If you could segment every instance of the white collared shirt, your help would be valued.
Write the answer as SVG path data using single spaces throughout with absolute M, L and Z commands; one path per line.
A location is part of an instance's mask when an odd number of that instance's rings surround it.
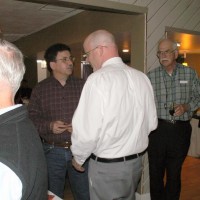
M 157 127 L 157 116 L 152 87 L 150 82 L 146 75 L 139 71 L 125 65 L 118 56 L 107 61 L 103 64 L 102 68 L 91 74 L 87 80 L 83 89 L 79 103 L 72 120 L 73 131 L 72 136 L 72 144 L 71 149 L 75 159 L 79 164 L 83 164 L 86 159 L 93 153 L 99 157 L 108 158 L 116 158 L 142 152 L 148 147 L 148 134 Z

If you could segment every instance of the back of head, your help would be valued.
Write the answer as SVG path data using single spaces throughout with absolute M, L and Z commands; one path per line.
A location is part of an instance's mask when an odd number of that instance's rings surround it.
M 111 45 L 115 46 L 116 44 L 114 36 L 109 32 L 105 30 L 98 30 L 92 33 L 86 38 L 85 43 L 90 42 L 93 47 L 95 47 L 99 45 Z
M 85 51 L 87 55 L 88 56 L 92 49 L 93 50 L 98 49 L 100 50 L 98 55 L 94 56 L 96 57 L 92 59 L 88 58 L 88 60 L 93 67 L 93 69 L 97 69 L 101 67 L 104 62 L 109 59 L 115 57 L 119 57 L 118 50 L 114 36 L 109 32 L 105 30 L 97 30 L 89 35 L 85 40 L 83 46 Z
M 19 87 L 25 72 L 25 68 L 23 60 L 23 56 L 20 50 L 13 44 L 9 43 L 9 42 L 4 40 L 0 40 L 0 81 L 4 81 L 9 84 L 12 89 L 13 94 L 15 94 Z
M 47 68 L 49 72 L 52 72 L 52 70 L 50 66 L 50 62 L 52 62 L 56 60 L 56 55 L 57 57 L 58 52 L 67 51 L 71 52 L 71 51 L 70 47 L 66 45 L 61 43 L 56 43 L 58 44 L 54 44 L 49 47 L 45 52 L 44 57 L 47 64 Z

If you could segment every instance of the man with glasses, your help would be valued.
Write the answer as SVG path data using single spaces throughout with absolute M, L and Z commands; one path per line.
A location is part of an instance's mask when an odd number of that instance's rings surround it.
M 149 146 L 148 151 L 149 159 L 150 181 L 150 186 L 151 200 L 179 200 L 181 188 L 181 171 L 182 165 L 187 155 L 190 143 L 191 129 L 190 120 L 195 110 L 200 106 L 200 82 L 195 71 L 191 67 L 186 67 L 176 62 L 178 54 L 177 44 L 169 39 L 163 39 L 158 44 L 158 48 L 157 55 L 161 66 L 147 73 L 154 90 L 158 119 L 158 128 L 149 135 Z M 164 177 L 166 171 L 166 184 L 164 184 Z
M 89 200 L 88 178 L 87 169 L 87 161 L 84 166 L 86 169 L 84 173 L 77 172 L 72 166 L 71 163 L 72 155 L 70 150 L 71 142 L 71 134 L 72 128 L 71 123 L 72 117 L 77 106 L 84 82 L 84 81 L 71 76 L 73 71 L 73 63 L 74 59 L 68 46 L 64 44 L 54 44 L 47 49 L 44 56 L 48 69 L 51 74 L 51 76 L 39 83 L 33 90 L 30 101 L 29 110 L 30 118 L 32 119 L 38 130 L 42 140 L 47 162 L 48 169 L 49 191 L 55 194 L 61 198 L 64 198 L 64 190 L 67 172 L 68 173 L 72 191 L 75 200 Z
M 119 56 L 117 45 L 114 36 L 109 32 L 105 30 L 99 30 L 90 34 L 84 41 L 84 48 L 86 59 L 92 66 L 94 73 L 89 76 L 83 89 L 80 100 L 72 121 L 73 130 L 72 137 L 72 144 L 71 148 L 73 153 L 74 158 L 72 162 L 74 167 L 78 170 L 83 171 L 84 166 L 82 166 L 86 159 L 91 155 L 89 163 L 89 178 L 90 198 L 93 200 L 110 200 L 119 199 L 134 200 L 136 188 L 141 177 L 142 167 L 142 157 L 148 145 L 148 134 L 157 127 L 157 118 L 152 87 L 150 82 L 146 75 L 126 65 Z

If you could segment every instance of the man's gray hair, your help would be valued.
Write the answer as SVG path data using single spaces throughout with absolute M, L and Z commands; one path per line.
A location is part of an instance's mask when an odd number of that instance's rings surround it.
M 12 89 L 13 93 L 13 95 L 16 93 L 19 88 L 21 81 L 23 78 L 25 71 L 25 67 L 24 63 L 23 56 L 22 52 L 13 44 L 5 40 L 1 40 L 0 38 L 0 80 L 3 80 L 8 81 Z

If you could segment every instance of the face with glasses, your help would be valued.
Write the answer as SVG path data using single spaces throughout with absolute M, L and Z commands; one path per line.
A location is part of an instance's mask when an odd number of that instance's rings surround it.
M 70 52 L 65 50 L 65 51 L 58 52 L 55 60 L 52 62 L 50 64 L 54 75 L 58 76 L 62 76 L 67 77 L 72 74 L 73 70 L 73 67 L 74 57 L 72 57 Z
M 94 71 L 98 70 L 101 66 L 102 62 L 101 64 L 101 57 L 103 50 L 103 48 L 107 48 L 107 46 L 99 45 L 95 46 L 97 47 L 91 48 L 87 48 L 85 45 L 85 49 L 88 51 L 85 51 L 84 55 L 83 53 L 83 59 L 88 62 L 92 65 L 93 71 Z
M 168 40 L 165 40 L 161 41 L 161 42 L 158 47 L 157 56 L 159 59 L 160 64 L 164 66 L 166 68 L 173 67 L 176 62 L 176 60 L 178 56 L 178 52 L 176 48 L 174 48 L 174 44 L 170 41 Z

